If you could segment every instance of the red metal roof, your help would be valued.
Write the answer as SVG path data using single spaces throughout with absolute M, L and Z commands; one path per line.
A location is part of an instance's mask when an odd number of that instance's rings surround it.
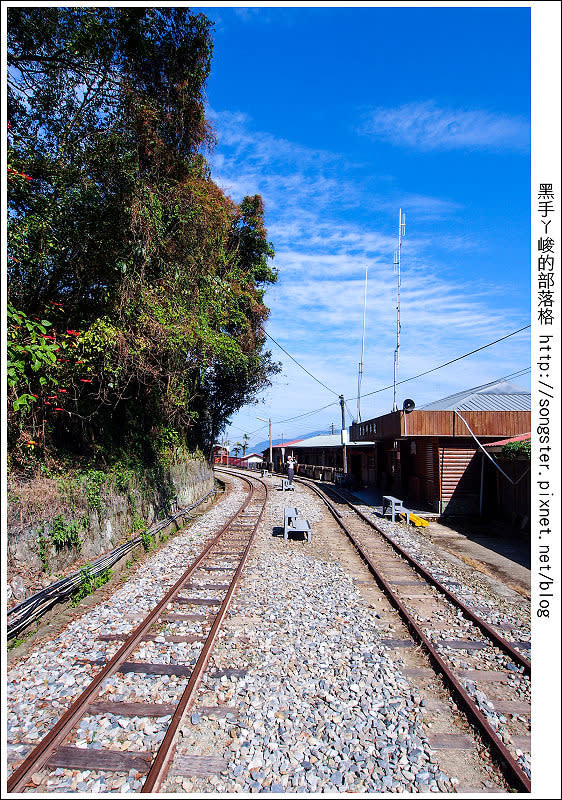
M 497 441 L 491 443 L 487 443 L 483 446 L 487 447 L 498 446 L 502 446 L 506 444 L 519 441 L 523 441 L 527 440 L 531 438 L 531 433 L 521 434 L 517 436 L 510 438 Z
M 281 444 L 273 445 L 273 448 L 285 448 L 299 442 L 303 441 L 303 439 L 297 439 Z

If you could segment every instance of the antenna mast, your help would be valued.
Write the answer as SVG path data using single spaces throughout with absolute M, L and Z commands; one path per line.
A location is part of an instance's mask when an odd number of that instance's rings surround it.
M 405 234 L 405 216 L 400 208 L 399 215 L 399 225 L 398 248 L 395 252 L 394 259 L 394 268 L 397 275 L 397 301 L 396 310 L 397 314 L 396 319 L 396 348 L 394 352 L 394 367 L 393 390 L 393 411 L 397 411 L 396 394 L 396 387 L 398 379 L 399 356 L 400 338 L 400 298 L 401 276 L 401 246 L 402 238 Z
M 359 364 L 358 377 L 357 406 L 357 422 L 361 422 L 360 406 L 361 390 L 361 386 L 363 370 L 364 345 L 365 339 L 366 310 L 367 290 L 367 282 L 368 266 L 366 266 L 365 273 L 364 298 L 363 325 L 361 353 L 361 359 Z

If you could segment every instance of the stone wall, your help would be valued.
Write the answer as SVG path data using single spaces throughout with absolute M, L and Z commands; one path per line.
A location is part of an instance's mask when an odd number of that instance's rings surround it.
M 161 487 L 156 485 L 142 492 L 134 487 L 120 494 L 109 481 L 101 487 L 98 508 L 88 508 L 85 500 L 68 506 L 57 497 L 56 480 L 42 479 L 25 483 L 26 514 L 19 517 L 17 513 L 9 513 L 7 533 L 7 572 L 9 581 L 19 574 L 44 571 L 54 575 L 65 568 L 90 561 L 135 535 L 133 531 L 134 522 L 141 521 L 149 527 L 165 504 Z M 213 471 L 205 460 L 197 458 L 181 458 L 169 466 L 167 476 L 176 493 L 179 507 L 190 505 L 210 491 L 214 485 Z M 81 548 L 65 546 L 57 552 L 50 539 L 53 518 L 60 513 L 67 521 L 86 520 L 79 533 Z M 18 485 L 13 487 L 13 498 L 18 497 Z M 45 540 L 42 559 L 40 536 Z M 34 513 L 29 513 L 30 502 Z

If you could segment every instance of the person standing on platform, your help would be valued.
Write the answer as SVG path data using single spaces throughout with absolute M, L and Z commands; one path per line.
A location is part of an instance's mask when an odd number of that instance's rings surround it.
M 295 467 L 296 461 L 293 456 L 289 456 L 287 460 L 288 464 L 288 473 L 289 485 L 292 485 L 293 479 L 295 472 Z

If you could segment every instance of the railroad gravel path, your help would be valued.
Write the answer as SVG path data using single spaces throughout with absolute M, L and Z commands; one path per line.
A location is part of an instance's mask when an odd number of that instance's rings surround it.
M 239 589 L 209 667 L 242 672 L 202 680 L 200 697 L 184 723 L 170 775 L 161 789 L 165 792 L 401 792 L 449 792 L 468 787 L 486 791 L 505 788 L 490 767 L 480 765 L 477 752 L 456 758 L 435 752 L 428 736 L 429 729 L 466 731 L 468 726 L 457 718 L 446 692 L 431 682 L 412 679 L 405 667 L 423 663 L 417 651 L 402 655 L 388 649 L 383 641 L 400 626 L 394 611 L 382 598 L 322 502 L 301 485 L 292 495 L 276 491 L 279 479 L 268 479 L 272 494 Z M 233 479 L 231 493 L 184 532 L 177 535 L 140 565 L 136 573 L 108 600 L 103 601 L 51 641 L 40 644 L 8 669 L 8 756 L 17 763 L 67 707 L 98 668 L 91 660 L 110 658 L 121 643 L 98 641 L 99 633 L 127 633 L 158 600 L 242 500 L 242 485 Z M 163 736 L 168 718 L 105 719 L 93 715 L 82 720 L 72 742 L 77 746 L 155 752 Z M 133 793 L 143 785 L 138 772 L 116 773 L 58 768 L 36 776 L 31 792 Z M 121 674 L 106 680 L 101 699 L 173 702 L 187 681 L 176 676 Z M 283 507 L 294 504 L 313 527 L 312 543 L 282 537 Z M 143 644 L 146 660 L 190 662 L 190 645 L 183 641 L 164 652 L 158 640 Z M 194 620 L 188 632 L 199 633 L 204 627 Z M 215 715 L 205 710 L 218 705 L 225 713 Z M 403 536 L 402 526 L 389 524 L 397 536 Z M 428 684 L 437 702 L 425 699 Z
M 11 664 L 7 671 L 7 724 L 8 758 L 11 768 L 17 766 L 34 745 L 42 738 L 99 670 L 99 665 L 91 662 L 108 660 L 121 645 L 121 641 L 98 641 L 99 634 L 130 633 L 175 582 L 226 520 L 240 505 L 245 494 L 242 485 L 236 485 L 231 492 L 183 532 L 179 532 L 164 546 L 143 561 L 133 576 L 107 600 L 102 602 L 73 622 L 59 635 L 34 647 L 26 657 Z M 73 734 L 73 745 L 80 747 L 144 750 L 155 751 L 162 740 L 169 717 L 128 719 L 87 716 Z M 132 699 L 161 703 L 174 702 L 188 680 L 171 675 L 144 675 L 128 673 L 115 675 L 104 682 L 100 699 Z M 46 778 L 46 772 L 37 775 L 36 791 L 77 791 L 90 792 L 135 790 L 141 787 L 140 775 L 135 769 L 125 778 L 88 770 L 84 771 L 58 768 Z M 154 641 L 142 647 L 140 653 L 148 661 L 156 650 L 162 663 L 179 663 L 189 658 L 188 643 L 174 644 L 163 653 L 161 643 Z M 200 632 L 201 626 L 195 623 L 195 630 Z
M 441 649 L 453 667 L 459 670 L 478 670 L 501 672 L 508 676 L 499 687 L 497 682 L 483 683 L 464 677 L 462 682 L 503 742 L 514 751 L 524 772 L 531 778 L 530 729 L 531 681 L 516 664 L 497 647 L 465 652 L 448 648 L 446 643 L 453 639 L 473 639 L 477 642 L 484 637 L 450 602 L 444 602 L 438 619 L 432 618 L 437 627 L 427 631 L 433 642 L 443 642 Z M 514 644 L 524 656 L 531 660 L 531 617 L 530 602 L 517 593 L 497 583 L 482 579 L 477 571 L 470 569 L 435 545 L 418 531 L 414 533 L 403 526 L 379 517 L 367 506 L 356 506 L 364 513 L 390 538 L 412 556 L 430 573 L 483 619 L 492 625 L 504 639 Z M 426 621 L 423 602 L 407 603 L 408 610 L 423 627 Z M 503 714 L 501 709 L 508 698 L 512 703 Z
M 357 584 L 374 584 L 366 572 L 360 576 L 349 562 L 340 563 L 343 550 L 360 561 L 320 500 L 299 484 L 292 495 L 273 490 L 237 600 L 214 657 L 215 668 L 233 667 L 247 670 L 242 679 L 226 681 L 218 696 L 209 685 L 200 703 L 223 702 L 232 712 L 216 723 L 195 711 L 183 728 L 175 763 L 162 790 L 169 792 L 255 793 L 260 792 L 452 792 L 462 782 L 488 789 L 498 786 L 484 768 L 476 780 L 474 765 L 460 764 L 459 777 L 442 769 L 428 738 L 425 722 L 429 708 L 417 688 L 400 670 L 401 658 L 395 659 L 382 641 L 393 631 L 395 616 L 379 613 L 375 603 L 366 602 Z M 313 527 L 312 543 L 282 537 L 283 508 L 294 504 Z M 194 776 L 182 773 L 182 765 L 192 752 L 208 756 L 220 752 L 224 765 L 219 774 Z M 443 704 L 436 711 L 452 714 Z M 270 485 L 277 488 L 279 480 L 272 478 Z M 446 729 L 455 723 L 447 718 Z

